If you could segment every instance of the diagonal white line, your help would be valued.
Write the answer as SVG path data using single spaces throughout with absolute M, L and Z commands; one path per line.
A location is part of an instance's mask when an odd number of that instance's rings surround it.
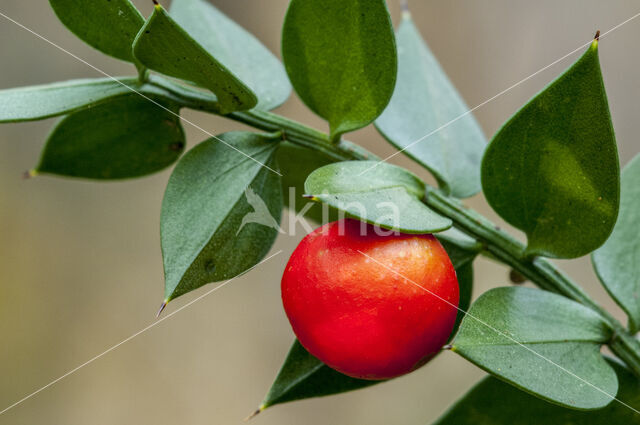
M 173 316 L 211 294 L 241 276 L 245 274 L 283 252 L 280 250 L 248 269 L 244 272 L 226 281 L 210 290 L 181 307 L 137 332 L 94 357 L 71 370 L 42 387 L 5 408 L 4 410 L 0 411 L 1 415 L 31 398 L 81 369 L 120 347 L 121 346 Z
M 189 120 L 172 111 L 149 97 L 138 91 L 93 65 L 50 40 L 1 12 L 0 15 L 4 18 L 39 38 L 49 44 L 79 61 L 101 74 L 123 86 L 132 92 L 138 95 L 173 115 L 177 117 L 184 122 L 203 132 L 203 133 L 220 142 L 272 172 L 282 177 L 282 174 L 240 150 L 211 133 Z
M 415 145 L 446 128 L 459 120 L 470 114 L 520 85 L 581 50 L 593 43 L 593 39 L 588 42 L 581 45 L 563 56 L 509 87 L 451 120 L 406 146 L 374 164 L 360 173 L 362 175 L 375 168 L 382 163 L 385 162 Z M 611 28 L 600 35 L 598 39 L 601 39 L 624 25 L 640 16 L 640 12 Z
M 640 414 L 640 411 L 634 408 L 598 387 L 582 378 L 569 370 L 549 359 L 523 344 L 489 324 L 455 305 L 452 303 L 420 285 L 409 278 L 403 275 L 381 262 L 361 251 L 357 250 L 359 253 L 412 284 L 430 294 L 461 312 L 466 316 L 470 317 L 498 334 L 506 338 L 563 371 L 614 400 L 638 414 Z

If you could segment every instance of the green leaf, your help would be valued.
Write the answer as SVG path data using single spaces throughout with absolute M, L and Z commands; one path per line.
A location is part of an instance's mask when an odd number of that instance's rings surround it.
M 364 127 L 381 114 L 391 97 L 396 80 L 397 62 L 394 36 L 391 21 L 384 0 L 291 0 L 283 28 L 282 54 L 289 77 L 297 93 L 307 106 L 330 123 L 331 137 L 334 141 L 343 133 Z
M 203 0 L 173 0 L 170 10 L 171 16 L 202 46 L 221 63 L 226 67 L 255 93 L 258 99 L 257 109 L 268 110 L 275 108 L 285 102 L 291 91 L 291 86 L 282 64 L 259 40 L 217 9 L 210 2 Z
M 449 341 L 454 338 L 465 316 L 464 312 L 468 311 L 471 302 L 473 289 L 473 283 L 474 275 L 472 262 L 469 262 L 455 268 L 459 286 L 459 297 L 458 310 L 453 329 L 449 338 Z
M 366 387 L 383 381 L 363 380 L 349 377 L 330 368 L 313 356 L 296 340 L 291 348 L 287 357 L 271 388 L 259 408 L 259 412 L 274 405 L 297 400 L 341 393 Z
M 305 182 L 305 192 L 314 200 L 324 202 L 348 215 L 381 227 L 407 233 L 431 233 L 441 231 L 451 227 L 451 220 L 435 213 L 420 201 L 425 193 L 425 185 L 413 174 L 397 166 L 373 161 L 347 161 L 328 165 L 314 171 Z M 377 165 L 375 172 L 366 172 Z
M 486 377 L 446 412 L 434 425 L 548 425 L 585 425 L 640 424 L 640 418 L 635 412 L 622 404 L 617 402 L 613 402 L 605 408 L 595 411 L 583 412 L 554 405 L 538 399 L 503 382 L 493 377 Z M 608 359 L 609 363 L 616 373 L 619 383 L 618 399 L 635 408 L 640 408 L 640 381 L 627 369 L 614 360 Z
M 277 154 L 277 159 L 282 175 L 284 205 L 303 215 L 304 218 L 312 221 L 318 224 L 323 224 L 339 219 L 338 215 L 335 210 L 329 208 L 327 218 L 323 220 L 323 206 L 304 197 L 305 192 L 304 188 L 304 184 L 307 178 L 312 172 L 321 167 L 336 162 L 320 152 L 308 149 L 286 142 L 281 144 Z
M 449 229 L 435 235 L 447 252 L 453 265 L 457 269 L 473 261 L 478 254 L 482 249 L 482 244 L 454 227 Z
M 132 51 L 132 44 L 138 32 L 144 23 L 144 19 L 132 3 L 128 0 L 104 0 L 100 1 L 94 0 L 49 0 L 52 7 L 61 22 L 73 33 L 88 44 L 106 54 L 125 61 L 134 62 Z
M 271 388 L 257 411 L 259 412 L 273 405 L 303 399 L 331 395 L 363 388 L 383 381 L 376 381 L 356 379 L 342 374 L 327 366 L 311 354 L 296 340 L 291 348 L 287 357 Z M 465 263 L 457 272 L 460 285 L 460 309 L 467 309 L 470 302 L 473 276 L 471 263 Z M 454 335 L 459 324 L 458 319 L 451 336 Z
M 233 111 L 251 109 L 256 105 L 257 100 L 252 91 L 215 58 L 211 55 L 171 18 L 161 6 L 157 5 L 135 40 L 133 48 L 134 55 L 142 64 L 151 69 L 169 76 L 186 80 L 206 88 L 213 92 L 218 98 L 220 109 L 220 113 L 225 114 Z
M 480 166 L 486 142 L 483 132 L 462 98 L 458 93 L 420 35 L 409 14 L 405 13 L 396 35 L 398 50 L 398 79 L 391 101 L 383 113 L 376 121 L 376 126 L 389 142 L 429 170 L 437 179 L 441 188 L 455 197 L 463 198 L 471 196 L 480 191 Z
M 81 109 L 92 107 L 115 97 L 132 93 L 125 85 L 139 90 L 136 78 L 121 78 L 117 80 L 106 78 L 104 79 L 82 79 L 51 84 L 0 90 L 0 123 L 29 121 L 49 118 L 74 112 Z
M 99 179 L 118 179 L 142 176 L 161 170 L 176 161 L 182 152 L 185 145 L 185 137 L 176 108 L 170 105 L 165 106 L 167 110 L 135 94 L 130 94 L 89 109 L 83 110 L 66 117 L 57 125 L 49 137 L 36 172 L 66 176 Z
M 576 258 L 591 252 L 603 244 L 611 232 L 615 223 L 619 205 L 619 167 L 616 144 L 598 58 L 598 44 L 595 40 L 590 48 L 570 69 L 534 98 L 509 120 L 490 143 L 482 162 L 482 185 L 488 201 L 497 213 L 509 223 L 525 232 L 528 238 L 527 254 L 561 258 Z
M 558 295 L 540 290 L 521 287 L 506 287 L 491 290 L 483 294 L 471 307 L 463 321 L 453 343 L 453 351 L 490 373 L 518 387 L 539 397 L 561 405 L 578 409 L 595 409 L 605 407 L 616 394 L 618 386 L 615 373 L 600 354 L 600 346 L 610 338 L 611 334 L 598 314 L 582 305 Z
M 629 316 L 630 326 L 634 333 L 640 329 L 640 243 L 637 230 L 640 219 L 640 155 L 638 155 L 626 166 L 622 173 L 620 210 L 617 222 L 611 235 L 604 245 L 593 253 L 592 260 L 596 271 L 601 281 L 608 292 Z
M 229 132 L 217 137 L 223 141 L 212 139 L 203 142 L 187 153 L 178 163 L 167 185 L 161 212 L 161 238 L 165 272 L 165 290 L 166 302 L 208 283 L 232 278 L 255 265 L 266 255 L 278 233 L 282 204 L 281 184 L 279 175 L 264 166 L 274 167 L 276 150 L 279 144 L 270 135 L 245 132 Z M 242 223 L 245 217 L 255 219 Z

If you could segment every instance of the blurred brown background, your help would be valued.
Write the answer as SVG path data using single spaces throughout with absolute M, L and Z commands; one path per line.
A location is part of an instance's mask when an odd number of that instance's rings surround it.
M 34 165 L 53 121 L 0 126 L 0 410 L 151 323 L 164 293 L 159 239 L 159 208 L 169 172 L 123 183 L 99 183 L 43 177 L 24 182 L 20 174 Z M 125 423 L 146 424 L 237 424 L 258 405 L 272 381 L 293 339 L 280 303 L 279 282 L 285 260 L 303 235 L 279 238 L 274 249 L 285 253 L 1 416 L 0 424 L 40 424 L 91 425 Z M 480 103 L 590 40 L 597 28 L 605 31 L 639 12 L 637 1 L 554 0 L 412 1 L 413 17 L 432 49 L 471 107 Z M 453 353 L 445 353 L 422 369 L 403 378 L 354 393 L 278 406 L 253 419 L 255 424 L 428 424 L 484 374 Z M 601 43 L 601 59 L 623 165 L 637 152 L 640 53 L 637 48 L 640 32 L 640 17 L 605 37 Z M 96 72 L 0 16 L 0 89 L 84 77 L 101 77 Z M 45 1 L 1 0 L 0 11 L 36 31 L 112 75 L 129 75 L 133 70 L 129 65 L 107 58 L 74 38 L 58 21 Z M 288 0 L 215 0 L 217 6 L 264 41 L 271 50 L 279 54 L 280 28 Z M 490 137 L 511 114 L 577 58 L 576 54 L 543 72 L 478 110 L 476 116 Z M 476 296 L 490 287 L 507 284 L 507 270 L 484 259 L 476 262 Z M 587 258 L 562 265 L 603 303 L 615 309 L 595 279 Z M 294 96 L 278 112 L 325 130 L 325 124 L 311 114 Z M 393 151 L 371 127 L 348 136 L 383 156 Z M 214 134 L 241 127 L 236 123 L 187 111 L 187 116 Z M 171 303 L 169 312 L 205 292 L 210 286 Z M 480 195 L 468 203 L 495 218 Z M 392 161 L 428 176 L 411 162 L 398 156 Z M 206 137 L 186 125 L 192 145 Z M 146 16 L 151 10 L 151 0 L 134 1 Z M 392 0 L 389 5 L 395 21 L 399 16 L 399 4 Z

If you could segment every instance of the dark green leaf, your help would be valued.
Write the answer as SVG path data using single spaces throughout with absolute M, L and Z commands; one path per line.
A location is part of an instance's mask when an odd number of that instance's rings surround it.
M 628 314 L 632 331 L 637 332 L 640 328 L 640 240 L 637 229 L 640 222 L 640 155 L 638 155 L 626 166 L 622 173 L 620 210 L 617 222 L 611 235 L 604 245 L 593 253 L 593 263 L 600 279 L 609 293 L 624 310 Z
M 585 412 L 565 408 L 551 404 L 536 398 L 493 377 L 487 377 L 478 384 L 444 414 L 434 425 L 576 425 L 587 425 L 640 424 L 640 416 L 629 408 L 615 401 L 605 408 L 600 410 Z M 624 367 L 612 359 L 608 361 L 615 371 L 619 382 L 618 398 L 625 403 L 640 410 L 640 381 Z
M 603 244 L 611 232 L 615 223 L 619 205 L 619 167 L 616 144 L 598 58 L 597 41 L 593 42 L 585 54 L 566 72 L 514 115 L 497 134 L 489 145 L 482 163 L 482 185 L 487 199 L 496 212 L 509 223 L 525 232 L 528 238 L 527 254 L 561 258 L 576 258 L 591 252 Z
M 359 389 L 385 381 L 377 381 L 356 379 L 342 374 L 327 366 L 311 354 L 296 340 L 291 348 L 285 361 L 272 386 L 258 410 L 258 412 L 274 405 L 297 400 L 336 394 Z M 457 270 L 460 287 L 460 309 L 467 309 L 470 302 L 473 275 L 472 264 L 468 263 Z M 458 320 L 451 335 L 453 336 L 459 324 Z
M 618 386 L 615 373 L 600 354 L 600 346 L 610 338 L 610 332 L 598 314 L 584 306 L 559 295 L 540 290 L 522 287 L 495 288 L 483 294 L 472 306 L 463 321 L 453 343 L 453 351 L 492 374 L 522 389 L 542 398 L 564 406 L 580 409 L 595 409 L 605 407 L 616 394 Z
M 284 204 L 288 207 L 299 213 L 306 219 L 318 224 L 324 224 L 338 219 L 338 215 L 334 209 L 328 209 L 327 213 L 327 217 L 323 219 L 323 205 L 312 201 L 302 196 L 305 194 L 304 187 L 304 183 L 309 175 L 317 169 L 335 161 L 320 152 L 304 148 L 286 142 L 281 144 L 277 154 L 277 158 L 282 176 Z
M 467 311 L 471 303 L 473 288 L 473 277 L 474 279 L 473 264 L 469 262 L 456 268 L 456 273 L 459 286 L 459 297 L 458 310 L 454 326 L 451 334 L 449 338 L 449 342 L 455 336 Z
M 383 113 L 376 121 L 377 128 L 392 144 L 432 172 L 443 189 L 454 196 L 461 198 L 473 195 L 480 191 L 480 166 L 483 152 L 486 146 L 486 141 L 483 133 L 464 101 L 454 87 L 418 32 L 408 13 L 405 13 L 396 35 L 398 47 L 398 79 L 391 101 Z
M 161 170 L 176 161 L 182 152 L 185 145 L 185 138 L 177 112 L 177 108 L 166 106 L 171 112 L 135 94 L 130 94 L 89 109 L 77 112 L 63 119 L 55 128 L 49 137 L 36 172 L 66 176 L 99 179 L 118 179 L 142 176 Z
M 135 40 L 133 48 L 134 55 L 142 64 L 151 69 L 167 75 L 189 81 L 206 88 L 213 92 L 218 98 L 221 113 L 225 114 L 233 111 L 251 109 L 256 105 L 257 99 L 251 90 L 239 80 L 223 65 L 217 59 L 213 57 L 170 17 L 162 7 L 157 5 Z
M 291 91 L 291 86 L 283 66 L 277 58 L 255 37 L 215 8 L 212 4 L 205 0 L 173 0 L 170 11 L 172 17 L 202 46 L 221 63 L 226 67 L 255 93 L 258 99 L 257 109 L 267 110 L 275 108 L 285 102 Z
M 106 54 L 126 61 L 133 62 L 132 45 L 135 38 L 144 23 L 144 19 L 132 3 L 128 0 L 49 0 L 52 7 L 62 23 L 77 36 L 88 44 Z
M 131 93 L 125 85 L 139 90 L 136 78 L 122 78 L 115 81 L 109 78 L 104 79 L 83 79 L 44 85 L 16 88 L 0 91 L 0 123 L 38 120 L 66 114 L 85 108 L 91 107 L 115 97 Z
M 385 163 L 379 163 L 372 161 L 346 161 L 325 166 L 313 172 L 305 183 L 305 192 L 315 200 L 323 202 L 354 217 L 386 229 L 391 229 L 406 233 L 430 233 L 445 230 L 451 226 L 451 220 L 435 213 L 420 201 L 425 193 L 425 184 L 411 173 L 399 167 Z M 375 172 L 366 172 L 377 164 Z
M 278 233 L 282 204 L 281 182 L 278 174 L 255 162 L 257 161 L 273 169 L 278 142 L 268 135 L 243 132 L 231 132 L 217 136 L 234 149 L 215 139 L 210 139 L 200 144 L 186 154 L 177 165 L 169 181 L 163 201 L 161 215 L 161 236 L 165 273 L 165 294 L 166 302 L 208 283 L 232 278 L 255 265 L 266 255 Z
M 392 94 L 396 79 L 397 63 L 394 35 L 389 15 L 384 0 L 292 0 L 289 6 L 283 29 L 282 53 L 287 71 L 297 93 L 309 108 L 329 122 L 332 140 L 342 134 L 366 126 L 382 113 Z
M 313 356 L 296 340 L 293 345 L 275 381 L 259 408 L 260 411 L 274 405 L 301 399 L 330 395 L 355 390 L 375 384 L 382 381 L 362 380 L 346 376 L 330 368 Z

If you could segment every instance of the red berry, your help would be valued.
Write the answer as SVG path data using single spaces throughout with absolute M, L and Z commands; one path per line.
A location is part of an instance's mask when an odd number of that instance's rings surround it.
M 374 231 L 374 227 L 355 220 L 347 219 L 325 225 L 306 236 L 293 253 L 286 267 L 282 280 L 282 297 L 285 310 L 294 331 L 302 345 L 312 354 L 329 366 L 349 376 L 365 379 L 387 379 L 411 372 L 431 359 L 446 342 L 454 326 L 459 298 L 459 290 L 455 271 L 445 250 L 433 235 L 418 235 L 400 234 L 381 236 Z

